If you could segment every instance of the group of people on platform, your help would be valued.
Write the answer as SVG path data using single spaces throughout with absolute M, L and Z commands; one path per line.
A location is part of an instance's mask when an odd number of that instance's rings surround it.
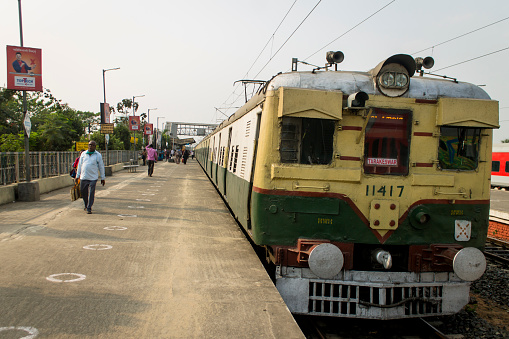
M 92 206 L 94 202 L 96 184 L 99 179 L 102 185 L 105 186 L 105 172 L 104 163 L 100 152 L 96 151 L 96 142 L 92 140 L 89 142 L 87 151 L 83 151 L 79 157 L 75 161 L 70 174 L 74 179 L 76 183 L 79 183 L 81 195 L 84 203 L 84 209 L 88 214 L 92 214 Z M 180 164 L 181 160 L 185 165 L 189 157 L 194 158 L 194 152 L 184 148 L 181 150 L 165 150 L 160 153 L 149 144 L 142 150 L 141 155 L 143 162 L 143 166 L 148 165 L 148 176 L 152 177 L 154 169 L 154 164 L 159 160 L 169 161 L 175 156 L 175 164 Z
M 175 150 L 173 149 L 169 150 L 164 148 L 164 151 L 158 151 L 151 147 L 153 145 L 149 145 L 141 151 L 141 157 L 143 161 L 143 166 L 145 166 L 148 159 L 148 148 L 149 148 L 156 152 L 156 160 L 169 162 L 172 158 L 177 165 L 181 163 L 186 164 L 189 158 L 194 159 L 194 151 L 190 151 L 184 148 Z

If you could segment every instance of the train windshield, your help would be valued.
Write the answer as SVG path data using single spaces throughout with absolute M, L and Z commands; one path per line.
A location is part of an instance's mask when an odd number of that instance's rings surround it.
M 282 163 L 319 164 L 328 164 L 332 161 L 333 151 L 333 141 L 335 126 L 335 121 L 331 120 L 307 118 L 283 117 L 281 129 L 281 136 L 280 155 Z
M 410 141 L 411 119 L 411 112 L 406 110 L 381 109 L 375 108 L 367 124 L 365 132 L 364 159 L 364 172 L 368 174 L 403 175 L 408 174 Z
M 480 128 L 457 127 L 441 126 L 438 155 L 439 165 L 441 169 L 468 170 L 474 170 L 478 167 L 479 143 L 481 132 Z

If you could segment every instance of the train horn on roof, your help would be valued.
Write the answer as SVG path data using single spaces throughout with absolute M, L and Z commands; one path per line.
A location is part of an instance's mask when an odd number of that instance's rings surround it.
M 328 51 L 326 54 L 326 59 L 328 63 L 333 64 L 341 63 L 344 59 L 344 54 L 340 51 Z
M 420 57 L 415 58 L 416 65 L 416 69 L 419 71 L 420 71 L 422 67 L 429 69 L 433 67 L 434 65 L 434 60 L 433 58 L 428 56 L 424 58 Z

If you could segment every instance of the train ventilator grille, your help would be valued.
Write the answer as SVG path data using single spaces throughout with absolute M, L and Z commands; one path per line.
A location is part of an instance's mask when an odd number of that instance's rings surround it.
M 365 316 L 370 313 L 369 309 L 398 309 L 398 313 L 405 312 L 399 316 L 408 317 L 426 315 L 437 315 L 442 314 L 442 298 L 443 286 L 395 287 L 355 286 L 344 284 L 331 282 L 315 281 L 310 280 L 309 283 L 309 295 L 308 314 L 349 317 Z

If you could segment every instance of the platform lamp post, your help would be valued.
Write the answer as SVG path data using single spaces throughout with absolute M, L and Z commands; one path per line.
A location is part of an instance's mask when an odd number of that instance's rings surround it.
M 25 90 L 23 90 L 23 108 L 24 134 L 25 167 L 25 182 L 18 182 L 18 196 L 20 201 L 40 201 L 39 182 L 31 182 L 30 156 L 29 149 L 29 130 L 26 129 L 32 126 L 29 120 L 27 105 L 27 94 Z M 23 47 L 24 45 L 23 36 L 22 13 L 22 9 L 21 0 L 18 0 L 19 23 L 20 41 L 20 46 Z
M 136 162 L 137 165 L 138 158 L 136 155 L 136 130 L 133 131 L 134 136 L 133 140 L 134 148 L 134 153 L 133 158 Z M 142 95 L 138 96 L 133 96 L 132 104 L 133 116 L 134 118 L 135 114 L 135 98 L 139 97 L 143 97 L 146 95 Z
M 158 125 L 159 127 L 158 122 L 160 118 L 161 118 L 165 119 L 163 118 L 165 117 L 157 117 L 157 123 L 156 130 L 158 130 Z M 157 135 L 156 142 L 156 149 L 157 147 L 157 141 L 159 138 L 159 132 L 160 134 L 159 130 Z M 161 136 L 162 138 L 162 134 L 161 132 Z
M 150 115 L 150 110 L 156 110 L 159 108 L 150 108 L 148 109 L 147 118 L 147 124 L 150 123 L 150 119 L 149 121 Z M 148 141 L 147 139 L 147 143 L 148 145 Z
M 108 71 L 121 69 L 118 66 L 117 68 L 103 69 L 103 87 L 104 99 L 103 103 L 106 104 L 106 99 L 105 80 L 105 73 Z M 106 155 L 106 166 L 109 166 L 109 154 L 108 150 L 109 138 L 109 134 L 105 134 L 105 139 Z

